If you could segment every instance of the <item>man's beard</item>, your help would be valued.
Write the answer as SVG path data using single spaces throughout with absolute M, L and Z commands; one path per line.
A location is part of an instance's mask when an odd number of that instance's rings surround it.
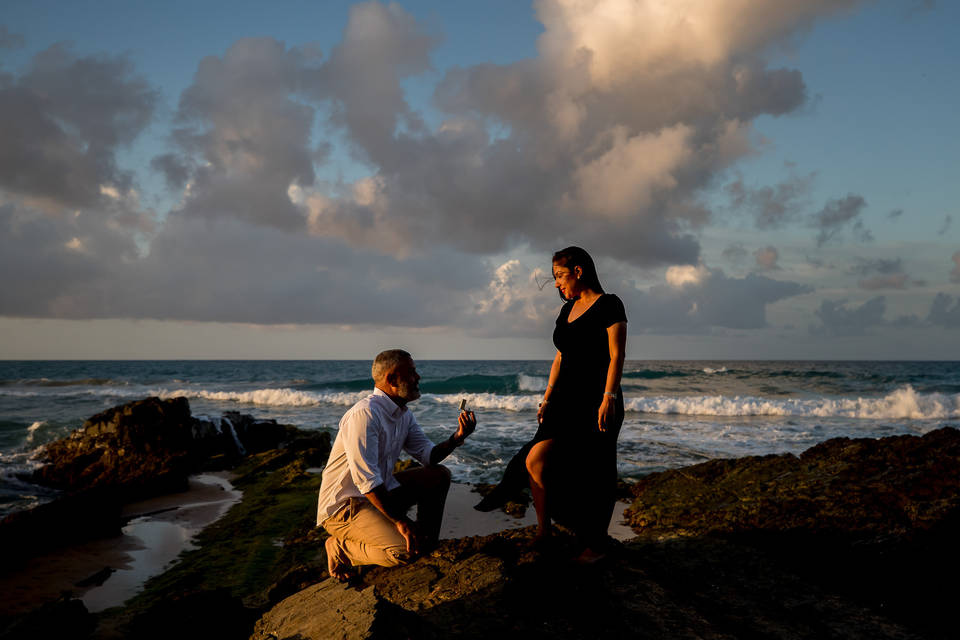
M 401 382 L 398 386 L 399 396 L 408 402 L 418 399 L 421 395 L 419 388 L 417 383 Z

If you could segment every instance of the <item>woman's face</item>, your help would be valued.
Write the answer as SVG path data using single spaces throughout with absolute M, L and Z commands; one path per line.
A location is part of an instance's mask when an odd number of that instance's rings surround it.
M 564 265 L 559 263 L 553 263 L 553 273 L 555 281 L 555 286 L 566 299 L 571 299 L 577 297 L 580 293 L 580 289 L 578 277 L 578 266 L 571 269 Z

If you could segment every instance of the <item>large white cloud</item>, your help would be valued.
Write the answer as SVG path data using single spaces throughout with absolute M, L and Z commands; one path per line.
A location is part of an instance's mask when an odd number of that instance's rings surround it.
M 436 102 L 449 118 L 438 131 L 423 130 L 397 93 L 397 77 L 423 66 L 430 40 L 395 8 L 368 3 L 353 13 L 344 40 L 320 74 L 338 81 L 317 91 L 338 104 L 337 117 L 347 125 L 352 139 L 377 168 L 377 207 L 368 206 L 349 196 L 327 199 L 322 207 L 325 232 L 346 234 L 355 242 L 378 243 L 377 225 L 392 224 L 405 244 L 416 246 L 442 241 L 469 251 L 498 252 L 522 242 L 543 251 L 576 241 L 635 264 L 694 263 L 700 248 L 692 232 L 711 217 L 699 196 L 712 179 L 751 151 L 751 121 L 759 115 L 789 113 L 805 101 L 805 87 L 799 71 L 766 68 L 768 48 L 790 39 L 817 18 L 854 5 L 852 1 L 776 4 L 745 0 L 730 7 L 712 2 L 653 3 L 599 0 L 537 2 L 535 10 L 545 29 L 538 43 L 538 57 L 507 65 L 480 65 L 449 70 L 437 90 Z M 341 68 L 352 69 L 359 59 L 385 93 L 381 101 L 363 80 L 351 79 L 351 93 L 340 93 Z M 384 55 L 397 41 L 414 54 L 407 59 Z M 489 137 L 486 125 L 495 123 L 507 136 Z M 367 32 L 376 34 L 386 45 L 366 41 Z M 362 106 L 353 96 L 368 98 Z
M 817 20 L 857 4 L 852 0 L 771 3 L 761 0 L 661 2 L 545 0 L 534 4 L 544 28 L 535 57 L 505 65 L 482 64 L 445 70 L 433 98 L 444 122 L 435 127 L 407 101 L 404 81 L 431 68 L 430 54 L 440 39 L 396 4 L 362 3 L 353 7 L 341 41 L 325 56 L 269 38 L 246 38 L 199 62 L 192 84 L 180 96 L 168 151 L 153 160 L 181 201 L 153 228 L 151 212 L 141 210 L 132 174 L 117 165 L 116 152 L 140 133 L 153 117 L 156 94 L 122 57 L 76 57 L 60 46 L 41 54 L 26 73 L 0 81 L 0 113 L 22 119 L 52 153 L 35 158 L 19 132 L 0 155 L 0 226 L 3 267 L 29 274 L 1 294 L 0 312 L 11 315 L 71 317 L 123 317 L 266 323 L 362 323 L 410 326 L 453 325 L 484 335 L 542 335 L 557 308 L 555 293 L 539 290 L 519 254 L 541 256 L 569 243 L 581 244 L 625 271 L 646 266 L 670 267 L 663 285 L 617 287 L 631 314 L 631 331 L 704 332 L 714 327 L 749 329 L 767 326 L 767 306 L 811 290 L 800 284 L 752 275 L 737 279 L 702 264 L 698 234 L 712 217 L 702 193 L 753 150 L 753 122 L 758 116 L 788 114 L 806 102 L 806 88 L 800 71 L 768 67 L 770 48 L 790 41 Z M 798 178 L 794 187 L 743 198 L 771 228 L 793 218 L 809 179 Z M 325 132 L 343 138 L 369 175 L 333 186 L 317 180 L 317 168 L 330 158 Z M 856 224 L 864 202 L 853 197 L 827 205 L 815 222 L 827 239 Z M 776 255 L 767 253 L 760 266 L 777 265 Z M 97 95 L 105 97 L 104 110 L 94 109 Z

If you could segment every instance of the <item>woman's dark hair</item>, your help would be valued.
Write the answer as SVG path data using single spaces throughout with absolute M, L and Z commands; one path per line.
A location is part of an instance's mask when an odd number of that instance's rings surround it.
M 574 267 L 580 266 L 582 273 L 580 280 L 582 285 L 595 291 L 600 294 L 604 293 L 603 287 L 600 283 L 594 262 L 588 253 L 582 248 L 575 246 L 571 246 L 560 250 L 555 253 L 552 258 L 552 263 L 558 264 L 573 271 Z M 565 303 L 569 300 L 558 290 L 559 295 Z

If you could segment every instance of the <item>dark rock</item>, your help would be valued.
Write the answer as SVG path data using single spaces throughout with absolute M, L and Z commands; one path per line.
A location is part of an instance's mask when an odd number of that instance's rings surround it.
M 5 640 L 21 639 L 26 640 L 53 638 L 60 640 L 71 640 L 88 638 L 96 627 L 96 621 L 80 600 L 64 597 L 56 601 L 45 604 L 30 613 L 16 618 L 0 622 L 0 639 Z
M 855 535 L 865 538 L 897 535 L 933 527 L 960 507 L 960 430 L 944 428 L 922 436 L 897 436 L 879 439 L 833 439 L 811 448 L 798 457 L 789 454 L 711 461 L 689 467 L 652 474 L 639 480 L 633 487 L 635 499 L 626 514 L 630 525 L 646 535 L 695 535 L 725 533 L 802 531 L 806 533 Z
M 256 617 L 256 613 L 246 608 L 240 599 L 232 595 L 225 589 L 184 594 L 174 594 L 134 621 L 130 630 L 129 637 L 146 640 L 177 638 L 187 640 L 209 640 L 213 638 L 245 638 Z
M 90 576 L 75 583 L 75 586 L 82 588 L 93 586 L 100 586 L 112 575 L 115 570 L 111 567 L 107 566 L 96 572 Z
M 122 502 L 186 490 L 188 475 L 204 469 L 230 467 L 242 456 L 275 449 L 291 441 L 302 440 L 299 446 L 305 449 L 314 446 L 321 448 L 329 441 L 329 434 L 305 435 L 294 427 L 278 424 L 273 420 L 260 420 L 235 412 L 229 412 L 219 419 L 201 420 L 192 418 L 187 398 L 160 399 L 154 397 L 109 409 L 88 419 L 81 428 L 67 437 L 47 445 L 39 458 L 47 463 L 34 473 L 33 480 L 38 483 L 75 492 L 92 489 L 111 489 Z
M 144 400 L 113 408 L 92 417 L 78 430 L 69 436 L 46 445 L 40 457 L 46 464 L 34 473 L 34 480 L 41 484 L 75 491 L 97 488 L 114 489 L 127 500 L 186 490 L 188 474 L 196 467 L 193 431 L 194 423 L 187 400 L 183 398 L 164 400 L 149 398 Z
M 917 638 L 910 630 L 866 608 L 803 579 L 756 550 L 724 540 L 687 539 L 665 543 L 631 542 L 621 547 L 607 563 L 583 569 L 567 561 L 575 550 L 573 538 L 562 533 L 552 556 L 538 555 L 530 550 L 532 527 L 488 536 L 444 541 L 435 552 L 401 568 L 367 570 L 355 590 L 328 579 L 280 602 L 256 624 L 252 640 L 271 638 L 455 638 L 459 639 L 637 637 L 653 639 L 698 638 L 854 638 L 866 640 Z
M 121 503 L 115 492 L 110 489 L 95 489 L 85 492 L 63 496 L 50 503 L 43 504 L 31 509 L 8 514 L 0 523 L 0 549 L 9 550 L 0 555 L 0 570 L 5 570 L 23 563 L 38 552 L 54 547 L 96 538 L 118 536 L 121 532 Z
M 261 420 L 255 419 L 251 416 L 237 412 L 226 412 L 220 422 L 228 429 L 233 428 L 242 446 L 243 455 L 261 452 L 279 447 L 284 443 L 295 438 L 299 432 L 296 428 L 286 425 L 280 425 L 274 420 Z
M 8 515 L 0 524 L 0 545 L 18 550 L 18 554 L 4 554 L 0 568 L 24 561 L 36 552 L 57 546 L 93 538 L 120 535 L 120 509 L 123 504 L 148 497 L 187 490 L 189 474 L 213 468 L 231 468 L 244 455 L 266 451 L 277 454 L 264 463 L 265 467 L 278 468 L 294 458 L 325 461 L 329 448 L 330 434 L 302 432 L 293 427 L 232 412 L 220 420 L 197 420 L 192 417 L 188 401 L 184 397 L 164 400 L 155 397 L 112 408 L 88 419 L 82 427 L 67 437 L 46 445 L 39 457 L 45 464 L 34 472 L 30 480 L 65 491 L 52 502 Z M 296 454 L 280 447 L 295 446 Z
M 638 539 L 614 548 L 605 563 L 581 569 L 568 561 L 578 552 L 573 538 L 563 532 L 544 556 L 530 551 L 531 528 L 443 542 L 435 552 L 403 567 L 365 571 L 359 593 L 329 580 L 283 601 L 272 610 L 269 624 L 258 623 L 258 632 L 278 631 L 277 637 L 369 637 L 374 624 L 398 619 L 397 608 L 417 616 L 420 629 L 404 618 L 405 631 L 412 637 L 475 638 L 505 637 L 574 638 L 604 636 L 658 638 L 953 638 L 952 603 L 957 591 L 947 588 L 960 568 L 955 542 L 960 530 L 960 432 L 947 428 L 922 437 L 906 436 L 876 440 L 832 440 L 798 456 L 769 456 L 717 461 L 643 478 L 637 486 L 631 517 L 643 526 Z M 357 628 L 340 626 L 345 619 L 361 621 Z M 316 601 L 319 592 L 333 600 Z
M 877 439 L 832 439 L 810 449 L 799 456 L 781 455 L 715 461 L 647 476 L 635 484 L 635 500 L 626 514 L 631 525 L 647 540 L 717 537 L 758 550 L 807 581 L 938 638 L 952 623 L 950 612 L 957 590 L 942 589 L 960 570 L 960 552 L 955 544 L 960 534 L 960 430 L 945 428 L 920 436 L 900 436 Z

